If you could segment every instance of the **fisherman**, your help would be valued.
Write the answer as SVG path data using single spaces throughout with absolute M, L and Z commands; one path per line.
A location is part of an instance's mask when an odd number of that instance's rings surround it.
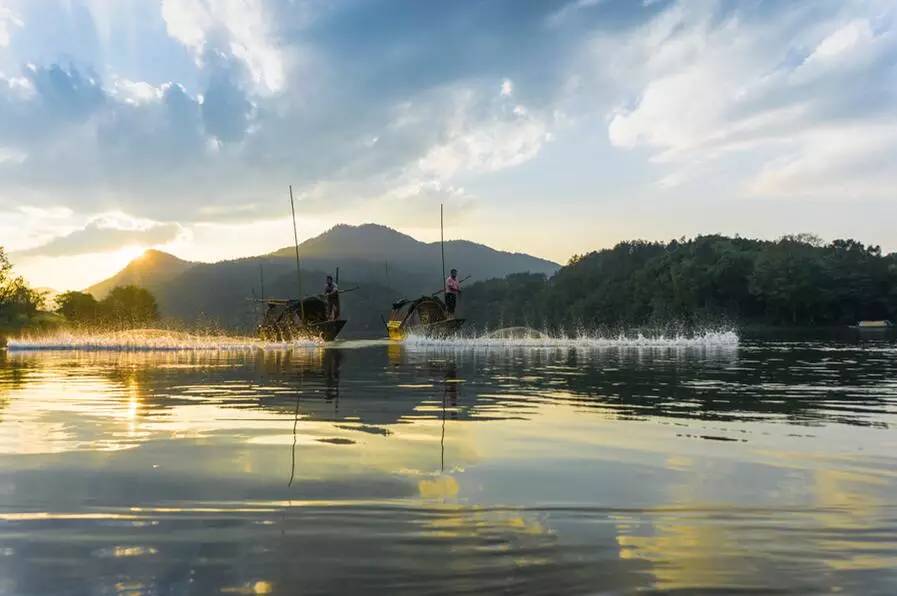
M 337 284 L 335 284 L 332 276 L 327 274 L 324 292 L 324 294 L 327 305 L 327 310 L 328 320 L 338 320 L 340 313 L 339 291 Z
M 458 273 L 456 269 L 451 269 L 450 274 L 445 283 L 445 302 L 450 317 L 454 319 L 454 314 L 456 309 L 458 296 L 461 294 L 460 281 L 456 278 Z

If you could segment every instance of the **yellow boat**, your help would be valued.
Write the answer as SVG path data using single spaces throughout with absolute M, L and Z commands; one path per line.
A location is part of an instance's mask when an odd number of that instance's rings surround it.
M 865 320 L 857 322 L 857 325 L 851 327 L 858 329 L 871 330 L 891 329 L 894 327 L 890 321 L 886 320 Z
M 449 336 L 457 332 L 466 320 L 451 317 L 443 301 L 434 296 L 423 296 L 415 300 L 402 300 L 393 304 L 389 319 L 386 324 L 388 337 L 393 340 L 404 340 L 409 334 L 441 338 Z

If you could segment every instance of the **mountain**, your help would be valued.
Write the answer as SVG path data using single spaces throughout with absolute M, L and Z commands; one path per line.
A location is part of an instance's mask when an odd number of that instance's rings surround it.
M 350 320 L 345 333 L 349 335 L 377 334 L 382 326 L 380 316 L 388 312 L 393 301 L 398 298 L 432 293 L 442 287 L 442 263 L 439 243 L 425 243 L 384 226 L 366 224 L 359 226 L 340 225 L 300 244 L 303 294 L 316 294 L 323 286 L 325 274 L 339 271 L 340 285 L 344 290 L 358 285 L 360 289 L 343 295 L 343 310 Z M 145 287 L 157 296 L 162 316 L 187 323 L 247 331 L 253 327 L 259 315 L 257 306 L 248 299 L 255 297 L 284 297 L 297 295 L 294 247 L 287 247 L 269 254 L 215 263 L 192 263 L 158 251 L 149 251 L 111 278 L 87 289 L 99 298 L 115 286 L 131 283 Z M 446 268 L 459 268 L 461 278 L 471 274 L 470 283 L 520 272 L 552 274 L 559 268 L 558 264 L 524 254 L 499 251 L 480 244 L 458 240 L 445 243 Z
M 342 272 L 351 272 L 354 279 L 364 279 L 368 273 L 373 274 L 376 280 L 409 292 L 416 288 L 426 279 L 428 286 L 436 285 L 430 292 L 441 287 L 442 267 L 440 242 L 425 243 L 385 226 L 374 224 L 354 226 L 341 224 L 316 237 L 299 244 L 303 266 L 333 272 L 338 266 Z M 560 268 L 559 264 L 529 255 L 496 250 L 484 245 L 462 240 L 445 241 L 446 272 L 452 268 L 458 268 L 461 277 L 471 276 L 470 282 L 506 276 L 510 273 L 524 272 L 552 274 Z M 271 253 L 272 257 L 295 258 L 295 247 L 287 247 Z
M 414 252 L 427 245 L 411 237 L 385 226 L 374 224 L 365 224 L 357 226 L 339 224 L 318 236 L 300 243 L 300 255 L 305 258 L 351 258 L 361 256 L 370 260 L 380 260 Z M 289 246 L 270 254 L 274 256 L 294 257 L 294 246 Z
M 88 287 L 85 291 L 91 294 L 98 299 L 103 299 L 115 286 L 132 285 L 141 286 L 155 293 L 164 285 L 193 267 L 196 263 L 183 260 L 168 253 L 156 250 L 147 250 L 139 257 L 133 260 L 123 269 L 112 277 Z

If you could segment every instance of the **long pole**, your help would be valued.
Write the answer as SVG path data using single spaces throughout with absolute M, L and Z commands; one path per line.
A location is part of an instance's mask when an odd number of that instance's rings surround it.
M 304 307 L 302 299 L 301 280 L 301 272 L 299 250 L 298 237 L 295 214 L 294 202 L 292 188 L 290 184 L 289 188 L 294 236 L 295 253 L 297 270 L 297 282 L 298 296 L 300 307 L 300 313 L 303 323 L 305 322 L 304 311 Z
M 445 286 L 446 275 L 445 270 L 445 263 L 444 240 L 444 207 L 442 203 L 440 206 L 440 225 L 441 245 L 442 267 L 442 274 L 443 290 L 445 291 L 446 287 Z

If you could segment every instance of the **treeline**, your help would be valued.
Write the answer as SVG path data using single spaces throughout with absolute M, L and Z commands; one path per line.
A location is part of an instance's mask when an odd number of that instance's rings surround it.
M 55 313 L 46 309 L 51 308 L 43 292 L 31 288 L 22 277 L 16 274 L 3 247 L 0 247 L 0 340 L 5 336 L 27 332 L 44 331 L 67 325 L 87 329 L 120 329 L 141 327 L 157 322 L 160 318 L 158 305 L 154 296 L 147 290 L 133 285 L 116 287 L 102 300 L 97 300 L 90 294 L 82 292 L 67 292 L 55 298 Z
M 160 317 L 156 299 L 148 290 L 134 285 L 114 287 L 105 298 L 98 301 L 90 293 L 71 291 L 59 295 L 56 300 L 58 313 L 65 317 L 66 321 L 76 326 L 91 329 L 121 329 L 143 327 L 158 321 Z
M 879 246 L 868 246 L 853 240 L 839 240 L 826 244 L 810 235 L 787 236 L 775 242 L 712 235 L 663 243 L 641 241 L 623 242 L 610 249 L 575 257 L 554 276 L 519 274 L 471 285 L 462 296 L 464 315 L 480 328 L 520 325 L 554 328 L 589 328 L 679 324 L 687 327 L 725 323 L 810 326 L 852 324 L 860 320 L 894 319 L 897 315 L 897 255 L 882 256 Z
M 12 333 L 27 329 L 47 326 L 52 324 L 52 318 L 46 317 L 42 310 L 45 302 L 44 295 L 40 292 L 29 287 L 21 276 L 16 275 L 3 247 L 0 247 L 0 337 L 5 333 Z

